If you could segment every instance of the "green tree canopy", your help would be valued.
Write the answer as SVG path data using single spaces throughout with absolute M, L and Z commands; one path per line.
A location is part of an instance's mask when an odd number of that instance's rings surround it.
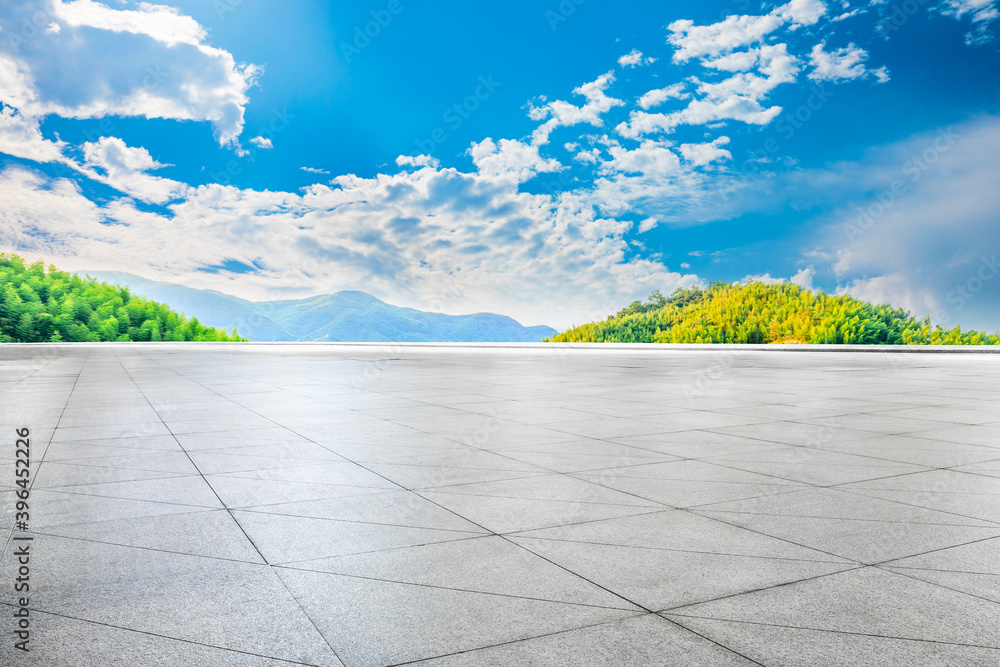
M 135 296 L 127 288 L 114 286 L 61 271 L 51 265 L 47 267 L 40 261 L 28 265 L 17 255 L 0 253 L 0 342 L 117 341 L 240 341 L 238 334 L 203 325 L 195 319 L 186 318 L 162 304 Z
M 932 326 L 928 318 L 918 319 L 901 309 L 859 301 L 847 295 L 835 296 L 805 290 L 791 283 L 769 284 L 757 282 L 748 284 L 717 282 L 706 288 L 677 289 L 668 299 L 655 290 L 646 303 L 635 302 L 607 320 L 577 326 L 553 337 L 550 342 L 693 343 L 727 343 L 738 344 L 783 343 L 856 344 L 876 345 L 937 344 L 959 345 L 1000 344 L 1000 335 Z

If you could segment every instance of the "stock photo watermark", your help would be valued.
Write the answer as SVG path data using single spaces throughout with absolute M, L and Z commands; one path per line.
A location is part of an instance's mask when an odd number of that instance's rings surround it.
M 886 39 L 900 30 L 923 6 L 927 4 L 928 0 L 904 0 L 901 2 L 895 2 L 886 9 L 882 11 L 884 17 L 878 29 Z
M 726 375 L 736 362 L 736 354 L 732 351 L 727 350 L 718 356 L 714 363 L 698 372 L 694 382 L 685 384 L 683 391 L 684 398 L 690 399 L 703 396 L 717 381 Z
M 792 139 L 798 131 L 805 127 L 833 96 L 833 92 L 828 90 L 823 84 L 819 83 L 811 86 L 804 101 L 793 109 L 783 113 L 779 116 L 775 125 L 775 129 L 780 135 L 781 139 L 786 142 Z M 747 158 L 739 165 L 738 172 L 741 177 L 754 176 L 758 175 L 761 169 L 760 165 L 772 161 L 781 152 L 782 144 L 777 137 L 770 137 L 761 144 L 761 148 L 746 151 Z
M 551 30 L 554 31 L 563 23 L 569 19 L 586 0 L 562 0 L 556 6 L 545 11 L 544 16 Z
M 910 191 L 910 187 L 922 178 L 958 140 L 960 136 L 954 128 L 950 127 L 939 129 L 936 137 L 921 153 L 914 155 L 901 166 L 900 170 L 905 178 L 896 178 L 883 190 L 875 196 L 875 201 L 864 207 L 856 207 L 857 217 L 853 223 L 844 223 L 843 230 L 849 244 L 853 243 L 876 224 L 878 220 L 885 216 L 899 200 Z
M 17 54 L 22 46 L 29 42 L 39 35 L 58 32 L 59 27 L 46 7 L 39 4 L 33 4 L 38 9 L 29 15 L 22 18 L 20 25 L 14 24 L 13 29 L 9 26 L 4 26 L 7 33 L 6 38 L 13 52 Z
M 373 43 L 392 22 L 395 17 L 402 13 L 405 8 L 401 0 L 389 0 L 384 8 L 370 11 L 371 20 L 367 21 L 362 25 L 355 26 L 350 41 L 342 41 L 338 47 L 346 63 L 350 64 L 355 57 L 359 55 Z
M 258 143 L 251 141 L 251 147 L 240 151 L 237 158 L 230 159 L 222 170 L 210 172 L 210 182 L 222 185 L 231 185 L 233 178 L 243 173 L 245 165 L 248 161 L 252 162 L 262 148 L 254 147 L 261 145 L 272 146 L 275 138 L 287 129 L 296 115 L 288 111 L 287 106 L 280 109 L 274 109 L 266 122 L 258 128 L 254 139 L 260 139 Z
M 13 615 L 15 626 L 13 634 L 15 638 L 14 648 L 25 653 L 30 651 L 29 645 L 32 622 L 30 604 L 30 567 L 32 552 L 33 536 L 25 534 L 29 529 L 30 515 L 30 493 L 31 487 L 30 464 L 31 449 L 30 430 L 26 427 L 15 430 L 14 458 L 14 495 L 15 499 L 14 512 L 14 533 L 11 538 L 13 553 L 13 562 L 16 567 L 12 589 L 16 595 Z
M 453 132 L 458 130 L 495 92 L 503 84 L 494 79 L 493 75 L 479 76 L 473 92 L 447 108 L 442 114 L 441 118 L 444 124 L 432 130 L 427 137 L 415 140 L 415 145 L 422 154 L 431 155 L 436 148 L 447 141 L 449 137 L 448 130 Z
M 961 310 L 991 281 L 1000 273 L 1000 264 L 997 259 L 998 255 L 994 254 L 990 257 L 981 256 L 981 263 L 977 271 L 964 282 L 955 286 L 946 296 L 948 303 L 954 305 L 956 310 Z

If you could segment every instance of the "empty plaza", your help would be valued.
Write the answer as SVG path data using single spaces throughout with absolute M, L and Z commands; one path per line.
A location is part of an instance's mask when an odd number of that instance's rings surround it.
M 0 538 L 0 664 L 16 666 L 153 665 L 585 665 L 1000 665 L 1000 355 L 987 353 L 879 352 L 618 346 L 495 346 L 190 344 L 0 345 Z M 17 430 L 29 433 L 30 474 L 18 476 Z M 23 559 L 30 561 L 30 591 L 14 593 Z M 29 651 L 15 648 L 24 607 Z M 27 496 L 26 517 L 18 517 L 17 501 Z

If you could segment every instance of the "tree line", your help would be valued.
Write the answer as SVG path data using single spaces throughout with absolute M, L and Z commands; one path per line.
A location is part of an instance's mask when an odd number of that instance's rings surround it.
M 127 287 L 118 287 L 58 270 L 53 264 L 46 267 L 41 260 L 27 265 L 23 258 L 12 254 L 0 253 L 0 342 L 195 341 L 243 341 L 235 330 L 230 334 L 223 330 L 203 325 L 195 318 L 188 318 L 159 303 L 136 296 Z
M 863 302 L 846 295 L 835 296 L 803 289 L 792 283 L 767 284 L 758 282 L 748 284 L 717 282 L 706 288 L 677 289 L 669 298 L 654 290 L 646 302 L 634 302 L 606 320 L 577 326 L 551 338 L 549 342 L 692 343 L 723 343 L 738 344 L 793 343 L 880 345 L 963 345 L 1000 344 L 1000 336 L 976 331 L 962 331 L 960 327 L 949 329 L 931 323 L 929 318 L 913 318 L 907 310 Z

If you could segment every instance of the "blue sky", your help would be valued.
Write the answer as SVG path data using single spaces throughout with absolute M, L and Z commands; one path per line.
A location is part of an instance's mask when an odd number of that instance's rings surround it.
M 41 0 L 0 7 L 0 247 L 72 269 L 114 269 L 263 300 L 357 288 L 399 305 L 454 313 L 487 310 L 558 327 L 599 318 L 650 292 L 719 280 L 792 279 L 804 286 L 897 305 L 947 325 L 1000 330 L 998 159 L 1000 152 L 1000 44 L 996 38 L 998 0 L 647 2 L 579 0 L 496 3 L 385 1 L 336 3 L 302 0 L 280 8 L 261 0 L 152 3 Z

